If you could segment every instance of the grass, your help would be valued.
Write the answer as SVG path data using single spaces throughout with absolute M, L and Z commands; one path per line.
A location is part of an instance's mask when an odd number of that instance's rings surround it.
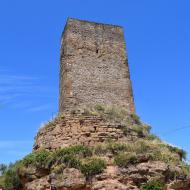
M 157 139 L 160 140 L 159 137 L 155 136 L 157 135 L 152 134 L 148 134 L 146 137 L 147 140 L 153 140 Z
M 95 107 L 89 106 L 88 108 L 84 108 L 84 115 L 94 115 L 99 116 L 106 120 L 114 122 L 124 123 L 129 122 L 129 114 L 126 109 L 115 107 L 117 106 L 106 106 L 98 104 L 98 105 L 93 106 Z
M 137 137 L 142 137 L 147 136 L 150 130 L 150 126 L 146 125 L 141 122 L 139 117 L 135 114 L 129 114 L 129 113 L 126 109 L 118 107 L 119 106 L 106 106 L 98 104 L 96 104 L 98 105 L 85 107 L 81 109 L 81 114 L 79 117 L 79 121 L 81 125 L 83 125 L 85 121 L 85 117 L 88 116 L 95 116 L 100 117 L 106 121 L 119 124 L 125 135 L 127 135 L 133 131 L 133 132 L 137 133 Z M 51 130 L 56 127 L 59 123 L 64 121 L 66 119 L 65 118 L 64 114 L 60 114 L 50 121 L 43 126 L 44 127 L 48 130 Z M 72 115 L 76 113 L 75 110 L 71 110 Z M 37 137 L 39 134 L 38 132 Z
M 125 135 L 129 135 L 127 134 L 131 132 L 129 131 L 135 131 L 133 132 L 137 133 L 138 137 L 143 137 L 147 135 L 150 131 L 151 127 L 142 123 L 140 120 L 139 116 L 138 116 L 135 114 L 129 114 L 129 113 L 126 109 L 115 106 L 106 106 L 98 104 L 99 105 L 93 106 L 95 107 L 90 106 L 87 108 L 83 108 L 83 115 L 87 115 L 98 116 L 107 121 L 114 123 L 120 124 Z
M 43 124 L 45 125 L 41 127 L 44 128 L 45 127 L 47 129 L 51 129 L 55 128 L 57 124 L 59 124 L 62 120 L 63 122 L 65 118 L 64 114 L 60 114 L 56 116 L 50 121 L 49 121 L 45 124 Z
M 135 114 L 131 114 L 131 117 L 135 123 L 135 124 L 140 125 L 141 124 L 140 117 L 139 116 Z
M 114 158 L 114 163 L 119 166 L 122 167 L 126 167 L 130 164 L 134 164 L 138 163 L 139 158 L 143 155 L 147 157 L 149 160 L 156 161 L 162 161 L 172 166 L 180 166 L 181 170 L 180 173 L 183 174 L 189 174 L 190 172 L 190 166 L 181 161 L 181 156 L 176 153 L 175 149 L 171 148 L 168 144 L 161 142 L 161 140 L 157 138 L 145 138 L 143 139 L 138 139 L 134 142 L 121 143 L 117 143 L 112 141 L 110 141 L 101 145 L 98 145 L 94 147 L 93 154 L 100 156 L 108 155 L 112 154 Z
M 181 160 L 185 160 L 187 156 L 187 152 L 180 148 L 174 146 L 168 145 L 167 146 L 170 151 L 175 153 L 179 155 Z
M 136 164 L 138 162 L 137 155 L 134 153 L 122 153 L 118 154 L 117 156 L 115 156 L 114 160 L 115 164 L 121 167 L 126 167 L 131 164 Z

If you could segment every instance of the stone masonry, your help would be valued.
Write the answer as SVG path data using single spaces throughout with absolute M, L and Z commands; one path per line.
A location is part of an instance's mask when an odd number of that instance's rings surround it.
M 132 128 L 132 127 L 128 129 L 127 135 L 123 133 L 122 127 L 123 127 L 120 123 L 116 123 L 105 121 L 102 117 L 90 115 L 86 116 L 87 115 L 75 114 L 70 114 L 66 113 L 68 114 L 64 114 L 64 118 L 59 121 L 54 121 L 51 123 L 45 125 L 45 127 L 41 128 L 37 134 L 34 146 L 34 150 L 40 149 L 55 150 L 57 149 L 75 145 L 81 145 L 92 146 L 104 142 L 110 138 L 115 141 L 120 142 L 124 142 L 131 141 L 139 137 L 137 134 Z
M 60 112 L 64 112 L 80 107 L 99 104 L 104 105 L 115 105 L 127 109 L 129 113 L 134 113 L 134 103 L 133 98 L 126 51 L 123 31 L 122 27 L 118 26 L 85 21 L 69 18 L 67 22 L 61 39 L 60 74 L 60 87 L 59 110 Z

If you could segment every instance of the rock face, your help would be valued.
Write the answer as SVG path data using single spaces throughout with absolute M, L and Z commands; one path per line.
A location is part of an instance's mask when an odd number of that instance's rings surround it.
M 91 105 L 101 104 L 108 105 L 115 105 L 126 108 L 130 114 L 134 112 L 134 103 L 133 98 L 130 78 L 125 46 L 124 36 L 122 27 L 112 25 L 83 21 L 75 19 L 68 19 L 62 36 L 60 66 L 60 91 L 59 108 L 60 112 L 68 110 L 90 104 Z
M 51 189 L 51 187 L 49 183 L 48 182 L 49 176 L 46 176 L 35 180 L 31 182 L 29 182 L 25 184 L 25 189 L 30 190 L 47 190 Z
M 64 188 L 67 189 L 82 189 L 86 187 L 86 179 L 84 175 L 78 170 L 73 168 L 66 168 L 68 169 L 64 169 L 62 174 L 61 177 L 54 174 L 53 173 L 50 177 L 50 183 L 52 188 L 56 189 L 60 189 L 60 190 Z
M 173 175 L 173 171 L 168 168 L 168 165 L 163 162 L 159 161 L 155 162 L 150 162 L 142 163 L 135 165 L 131 165 L 125 169 L 120 168 L 116 166 L 108 166 L 103 173 L 95 176 L 87 180 L 81 172 L 77 169 L 71 168 L 64 169 L 62 173 L 58 175 L 53 173 L 34 180 L 30 182 L 25 182 L 24 189 L 27 190 L 51 190 L 49 189 L 56 190 L 139 190 L 139 185 L 144 182 L 150 179 L 154 179 L 159 180 L 168 185 L 168 190 L 190 190 L 190 179 L 182 180 L 174 180 Z

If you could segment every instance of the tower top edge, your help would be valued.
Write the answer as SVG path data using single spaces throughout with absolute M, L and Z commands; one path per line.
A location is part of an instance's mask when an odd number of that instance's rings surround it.
M 124 28 L 122 26 L 113 24 L 110 24 L 98 22 L 86 20 L 74 18 L 72 17 L 68 17 L 66 23 L 67 24 L 71 22 L 80 22 L 81 24 L 85 24 L 100 25 L 109 26 L 115 28 Z
M 120 33 L 122 36 L 124 32 L 124 28 L 122 26 L 110 24 L 102 23 L 91 21 L 84 20 L 68 17 L 61 36 L 61 42 L 63 37 L 63 36 L 65 32 L 66 32 L 68 27 L 71 28 L 76 27 L 82 29 L 78 26 L 81 26 L 85 28 L 87 26 L 88 29 L 90 25 L 93 28 L 99 27 L 102 28 L 106 28 L 109 30 L 107 31 L 112 30 L 113 30 L 117 33 Z

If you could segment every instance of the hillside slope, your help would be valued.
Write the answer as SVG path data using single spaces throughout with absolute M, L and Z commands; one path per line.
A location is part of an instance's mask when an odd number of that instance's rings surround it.
M 183 150 L 165 143 L 154 135 L 150 134 L 150 127 L 142 123 L 136 115 L 129 115 L 125 110 L 114 107 L 105 107 L 98 105 L 96 107 L 80 110 L 74 110 L 69 113 L 61 114 L 43 126 L 39 131 L 35 140 L 33 152 L 14 165 L 12 175 L 19 177 L 19 185 L 10 187 L 5 189 L 44 190 L 110 190 L 114 189 L 121 190 L 162 190 L 166 189 L 171 190 L 186 190 L 190 189 L 190 166 L 184 161 L 186 155 Z M 3 177 L 5 179 L 11 176 L 8 170 Z M 7 185 L 4 179 L 3 185 Z

